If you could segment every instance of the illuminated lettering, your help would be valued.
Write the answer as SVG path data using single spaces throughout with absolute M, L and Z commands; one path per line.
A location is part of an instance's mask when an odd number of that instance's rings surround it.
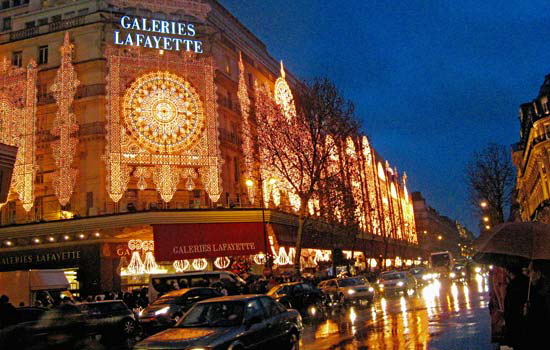
M 184 38 L 172 37 L 175 36 L 181 36 L 194 37 L 196 34 L 195 25 L 191 23 L 152 19 L 125 15 L 120 18 L 120 23 L 121 27 L 129 32 L 114 30 L 114 34 L 113 41 L 115 45 L 137 46 L 140 47 L 167 50 L 184 51 L 198 53 L 204 53 L 202 40 L 195 40 Z M 160 33 L 155 35 L 135 32 Z

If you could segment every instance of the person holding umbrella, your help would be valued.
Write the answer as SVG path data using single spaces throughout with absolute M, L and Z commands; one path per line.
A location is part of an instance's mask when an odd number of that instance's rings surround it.
M 527 276 L 523 274 L 522 267 L 519 263 L 506 268 L 508 275 L 508 282 L 504 299 L 504 337 L 503 344 L 511 347 L 516 350 L 525 349 L 525 330 L 524 307 L 526 303 L 528 286 L 529 282 Z
M 514 348 L 539 349 L 542 344 L 546 344 L 543 348 L 547 347 L 546 333 L 550 319 L 550 289 L 547 277 L 541 272 L 541 266 L 546 262 L 550 263 L 550 225 L 538 222 L 509 222 L 496 226 L 491 230 L 482 234 L 475 242 L 477 253 L 473 256 L 476 262 L 504 267 L 520 264 L 530 264 L 529 282 L 525 287 L 518 286 L 519 282 L 514 284 L 513 289 L 522 288 L 526 296 L 523 318 L 517 318 L 517 305 L 522 302 L 520 297 L 516 299 L 519 289 L 516 294 L 510 301 L 513 310 L 507 310 L 512 314 L 515 321 L 522 320 L 525 328 L 525 335 L 523 344 L 516 344 Z M 523 332 L 512 327 L 521 327 L 512 321 L 512 325 L 507 325 L 510 331 L 508 340 L 513 342 Z
M 547 344 L 548 340 L 547 335 L 550 322 L 550 282 L 547 276 L 543 272 L 544 263 L 540 261 L 533 261 L 529 266 L 530 279 L 531 283 L 529 287 L 529 295 L 525 305 L 524 310 L 526 333 L 525 339 L 527 343 L 526 349 L 537 349 L 543 344 Z

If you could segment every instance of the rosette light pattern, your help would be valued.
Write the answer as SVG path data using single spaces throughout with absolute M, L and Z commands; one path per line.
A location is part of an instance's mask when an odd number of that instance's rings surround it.
M 176 75 L 169 72 L 156 72 L 143 75 L 134 81 L 124 96 L 124 116 L 126 125 L 138 143 L 151 151 L 172 153 L 189 148 L 195 144 L 204 131 L 205 127 L 205 118 L 201 101 L 196 91 L 187 81 Z
M 280 67 L 280 77 L 276 80 L 274 90 L 274 95 L 275 103 L 281 108 L 282 112 L 287 119 L 289 119 L 296 116 L 296 110 L 292 93 L 290 88 L 286 80 L 286 76 L 283 64 L 281 60 Z
M 57 168 L 54 178 L 54 187 L 55 193 L 61 205 L 64 206 L 68 203 L 73 192 L 78 170 L 70 165 L 72 165 L 78 142 L 77 138 L 72 135 L 79 129 L 74 113 L 72 113 L 72 105 L 77 88 L 79 84 L 74 68 L 71 61 L 73 46 L 70 42 L 69 33 L 66 31 L 63 45 L 60 47 L 61 57 L 61 64 L 58 70 L 53 84 L 50 89 L 53 93 L 58 108 L 51 133 L 53 136 L 58 137 L 52 144 L 53 156 Z

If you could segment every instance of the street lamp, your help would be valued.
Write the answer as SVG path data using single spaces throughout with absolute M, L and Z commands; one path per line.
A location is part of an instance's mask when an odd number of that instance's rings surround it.
M 491 228 L 491 226 L 490 225 L 486 225 L 485 228 L 486 230 L 490 230 Z
M 487 208 L 488 204 L 486 201 L 481 201 L 480 204 L 481 208 L 483 208 L 483 209 Z
M 438 240 L 442 240 L 443 238 L 440 234 L 438 237 Z
M 485 222 L 489 222 L 489 217 L 485 216 L 483 218 L 484 223 Z

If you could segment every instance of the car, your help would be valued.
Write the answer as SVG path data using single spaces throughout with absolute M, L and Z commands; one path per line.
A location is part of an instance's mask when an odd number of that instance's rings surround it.
M 197 302 L 211 298 L 223 296 L 216 289 L 203 287 L 198 287 L 194 288 L 186 288 L 170 292 L 162 296 L 156 300 L 150 305 L 139 313 L 138 319 L 139 323 L 146 332 L 149 333 L 154 330 L 171 327 L 176 324 L 183 315 Z
M 171 291 L 185 288 L 198 287 L 212 287 L 221 284 L 227 291 L 229 295 L 236 295 L 242 293 L 246 283 L 243 279 L 236 274 L 230 271 L 193 271 L 176 274 L 161 274 L 151 277 L 148 290 L 148 296 L 150 301 L 154 301 L 159 297 Z
M 417 286 L 416 280 L 412 274 L 407 271 L 390 271 L 381 274 L 378 281 L 379 291 L 384 294 L 402 292 L 414 291 Z
M 375 290 L 364 277 L 346 277 L 344 278 L 337 278 L 328 280 L 321 282 L 318 286 L 325 296 L 326 302 L 338 302 L 342 304 L 345 304 L 353 301 L 366 300 L 370 303 L 373 302 L 375 295 Z
M 182 318 L 176 326 L 151 336 L 138 343 L 133 349 L 139 350 L 154 349 L 228 349 L 237 350 L 266 348 L 287 349 L 297 349 L 299 345 L 299 339 L 303 329 L 301 315 L 295 310 L 286 308 L 269 296 L 263 295 L 241 295 L 237 296 L 227 296 L 205 300 L 194 305 Z
M 408 270 L 413 276 L 416 279 L 417 285 L 422 285 L 431 282 L 435 278 L 435 274 L 432 273 L 429 269 L 422 267 L 415 267 Z
M 467 273 L 466 268 L 464 265 L 460 264 L 455 264 L 451 270 L 449 274 L 449 276 L 452 280 L 457 281 L 465 281 L 467 277 Z
M 28 335 L 31 333 L 32 328 L 44 314 L 48 309 L 40 307 L 16 307 L 17 320 L 16 323 L 10 326 L 0 329 L 0 349 L 19 348 L 26 348 L 31 345 Z
M 294 282 L 275 285 L 267 294 L 288 308 L 293 308 L 299 310 L 305 310 L 312 306 L 321 306 L 323 299 L 323 294 L 319 289 L 306 283 Z
M 109 300 L 107 301 L 101 301 L 77 304 L 75 305 L 83 314 L 88 330 L 91 334 L 101 334 L 108 337 L 120 336 L 121 335 L 128 338 L 135 334 L 137 324 L 134 314 L 126 305 L 122 300 Z

